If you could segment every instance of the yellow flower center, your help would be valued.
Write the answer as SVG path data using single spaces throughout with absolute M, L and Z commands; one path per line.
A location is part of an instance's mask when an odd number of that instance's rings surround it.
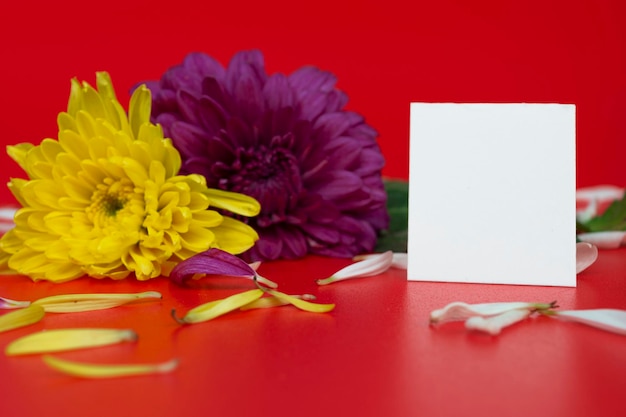
M 114 220 L 118 213 L 126 207 L 128 202 L 132 199 L 135 193 L 133 184 L 128 178 L 124 178 L 117 180 L 110 178 L 105 178 L 103 184 L 98 184 L 91 198 L 91 203 L 86 212 L 88 217 L 96 227 L 104 227 L 112 220 Z

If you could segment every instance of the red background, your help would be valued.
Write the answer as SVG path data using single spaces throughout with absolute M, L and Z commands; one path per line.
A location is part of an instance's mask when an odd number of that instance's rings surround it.
M 312 64 L 338 75 L 338 86 L 350 96 L 349 108 L 363 114 L 369 123 L 379 131 L 382 150 L 387 159 L 386 176 L 408 178 L 408 118 L 410 101 L 509 102 L 556 102 L 577 104 L 578 186 L 606 183 L 626 186 L 626 172 L 621 163 L 626 146 L 626 123 L 623 116 L 626 98 L 626 4 L 620 0 L 442 0 L 434 1 L 366 0 L 347 2 L 332 0 L 297 2 L 284 0 L 248 1 L 153 0 L 93 2 L 66 0 L 62 2 L 11 2 L 2 6 L 0 30 L 0 78 L 3 82 L 1 104 L 3 127 L 1 145 L 30 141 L 36 143 L 45 137 L 56 137 L 56 114 L 66 108 L 71 76 L 94 83 L 96 70 L 109 70 L 123 105 L 127 105 L 128 91 L 137 81 L 157 78 L 191 51 L 205 51 L 225 64 L 237 50 L 259 48 L 265 53 L 267 71 L 289 73 L 303 65 Z M 1 151 L 2 182 L 22 171 Z M 7 200 L 8 192 L 2 186 L 0 198 Z

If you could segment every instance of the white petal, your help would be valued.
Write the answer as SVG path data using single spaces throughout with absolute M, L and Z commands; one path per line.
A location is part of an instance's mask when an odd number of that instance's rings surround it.
M 334 282 L 354 278 L 371 276 L 380 274 L 388 270 L 392 264 L 393 260 L 393 254 L 391 250 L 383 253 L 374 255 L 363 260 L 359 261 L 341 269 L 326 279 L 321 279 L 316 282 L 320 285 L 325 285 Z
M 393 253 L 393 261 L 391 267 L 398 269 L 402 269 L 406 270 L 407 269 L 408 259 L 408 254 L 406 253 Z
M 18 209 L 14 207 L 0 207 L 0 219 L 5 220 L 11 220 L 11 222 L 14 218 L 14 216 Z
M 622 335 L 626 335 L 626 310 L 610 309 L 590 309 L 588 310 L 576 310 L 554 311 L 555 314 L 550 316 L 565 320 L 578 322 L 604 330 L 617 333 Z
M 580 188 L 576 190 L 576 200 L 586 200 L 609 201 L 617 200 L 622 198 L 624 194 L 624 189 L 616 186 L 610 185 L 601 185 L 597 186 Z
M 554 303 L 539 303 L 517 302 L 503 302 L 493 303 L 469 304 L 462 302 L 453 302 L 442 308 L 432 311 L 430 317 L 431 324 L 465 320 L 473 316 L 489 317 L 502 314 L 514 310 L 526 310 L 530 311 L 541 310 L 547 310 L 554 307 Z
M 0 207 L 0 234 L 6 232 L 14 227 L 14 216 L 18 208 L 8 207 Z
M 22 301 L 14 300 L 2 297 L 0 297 L 0 309 L 14 309 L 27 307 L 32 303 L 29 301 Z
M 393 258 L 391 266 L 393 268 L 406 270 L 408 262 L 408 253 L 393 252 Z M 381 254 L 377 253 L 373 253 L 371 254 L 366 254 L 358 255 L 353 258 L 354 261 L 360 261 L 372 258 Z
M 622 242 L 626 237 L 626 231 L 605 231 L 601 232 L 595 232 L 578 234 L 577 236 L 579 240 L 596 245 L 599 249 L 614 249 L 620 246 Z
M 596 246 L 590 243 L 586 242 L 578 242 L 576 245 L 576 272 L 577 274 L 581 272 L 595 262 L 598 256 L 598 250 Z
M 526 309 L 513 309 L 505 312 L 501 314 L 485 318 L 486 317 L 478 316 L 471 317 L 465 321 L 465 327 L 469 330 L 474 330 L 486 332 L 492 335 L 496 335 L 500 333 L 503 328 L 509 326 L 527 318 L 532 312 L 532 310 Z
M 585 208 L 580 210 L 576 210 L 576 219 L 578 222 L 585 223 L 592 219 L 592 218 L 596 216 L 597 212 L 597 208 L 598 204 L 596 199 L 591 199 Z

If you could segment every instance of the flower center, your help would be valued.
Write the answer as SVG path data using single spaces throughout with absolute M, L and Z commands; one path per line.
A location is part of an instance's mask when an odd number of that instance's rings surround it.
M 123 208 L 126 200 L 127 199 L 121 198 L 117 195 L 112 195 L 108 194 L 103 197 L 101 204 L 102 204 L 102 208 L 105 214 L 109 216 L 114 216 L 119 210 Z
M 245 149 L 238 149 L 236 159 L 228 166 L 220 163 L 216 164 L 214 172 L 219 180 L 219 187 L 228 190 L 245 194 L 256 198 L 261 204 L 262 209 L 261 216 L 271 214 L 274 221 L 279 221 L 290 209 L 294 208 L 297 201 L 297 197 L 303 188 L 297 159 L 290 150 L 281 146 L 261 146 Z
M 94 224 L 101 226 L 110 219 L 115 218 L 118 213 L 125 208 L 126 204 L 132 197 L 134 188 L 132 183 L 129 179 L 125 178 L 118 180 L 114 180 L 110 178 L 106 178 L 102 184 L 98 184 L 96 189 L 91 198 L 91 203 L 87 210 L 87 214 Z

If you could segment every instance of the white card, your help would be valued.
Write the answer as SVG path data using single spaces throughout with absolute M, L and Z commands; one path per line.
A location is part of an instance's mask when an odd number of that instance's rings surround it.
M 565 286 L 576 286 L 575 194 L 575 106 L 558 104 L 489 104 L 411 103 L 410 132 L 408 280 Z

